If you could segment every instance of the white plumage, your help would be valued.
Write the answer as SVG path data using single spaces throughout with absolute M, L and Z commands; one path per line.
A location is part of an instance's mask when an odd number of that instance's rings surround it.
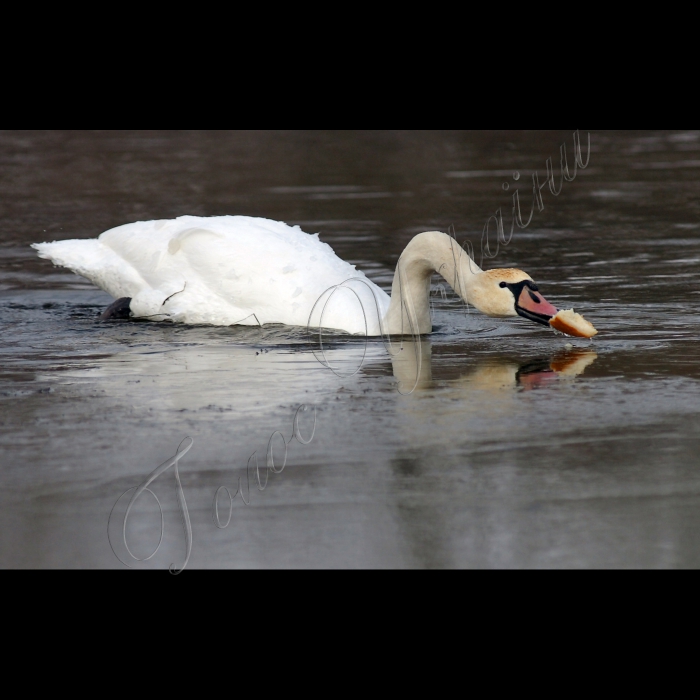
M 33 245 L 39 255 L 88 279 L 117 299 L 128 297 L 131 316 L 135 318 L 221 326 L 279 324 L 304 327 L 336 329 L 359 335 L 420 335 L 432 333 L 430 288 L 432 275 L 438 272 L 463 300 L 491 317 L 504 318 L 521 316 L 546 326 L 560 312 L 539 295 L 531 277 L 522 271 L 513 269 L 482 271 L 451 236 L 433 230 L 416 235 L 399 258 L 390 297 L 353 266 L 341 260 L 319 237 L 279 222 L 245 217 L 202 218 L 185 216 L 172 221 L 141 222 L 116 228 L 93 240 L 77 240 Z
M 40 256 L 85 277 L 115 298 L 130 297 L 132 315 L 137 318 L 222 326 L 278 324 L 332 328 L 354 333 L 379 335 L 379 317 L 384 318 L 390 306 L 389 296 L 366 278 L 364 274 L 336 256 L 331 247 L 296 227 L 273 221 L 239 216 L 207 218 L 185 216 L 171 221 L 140 222 L 115 228 L 92 240 L 76 240 L 34 245 Z M 323 293 L 349 280 L 355 280 L 332 295 Z M 327 305 L 321 325 L 321 314 L 327 301 Z

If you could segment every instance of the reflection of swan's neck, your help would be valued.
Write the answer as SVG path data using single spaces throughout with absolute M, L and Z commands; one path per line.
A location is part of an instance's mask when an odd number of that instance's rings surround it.
M 402 335 L 428 334 L 432 332 L 432 323 L 430 309 L 430 287 L 432 275 L 437 272 L 448 282 L 456 293 L 466 301 L 470 284 L 481 271 L 457 242 L 446 234 L 438 232 L 422 233 L 413 239 L 400 258 L 394 280 L 390 307 L 384 322 L 384 332 L 393 335 Z
M 399 351 L 392 353 L 393 373 L 399 383 L 399 391 L 404 394 L 411 393 L 417 389 L 426 389 L 432 385 L 432 353 L 431 344 L 426 341 L 402 341 Z

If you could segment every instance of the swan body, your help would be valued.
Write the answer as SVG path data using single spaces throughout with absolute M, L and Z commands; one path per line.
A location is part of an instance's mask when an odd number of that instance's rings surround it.
M 355 334 L 378 336 L 384 334 L 424 334 L 432 332 L 429 297 L 432 274 L 439 273 L 466 302 L 492 317 L 524 316 L 545 325 L 558 311 L 536 294 L 537 288 L 526 273 L 513 269 L 483 272 L 453 239 L 440 231 L 420 234 L 409 245 L 398 263 L 391 298 L 356 268 L 337 257 L 331 247 L 296 227 L 269 220 L 239 216 L 206 218 L 185 216 L 175 220 L 142 222 L 114 228 L 96 239 L 34 244 L 40 257 L 76 272 L 117 299 L 126 298 L 131 317 L 218 326 L 279 324 L 343 330 Z
M 318 235 L 305 234 L 300 228 L 269 220 L 240 217 L 201 218 L 185 216 L 172 221 L 142 222 L 118 227 L 93 240 L 78 240 L 34 245 L 40 256 L 85 277 L 115 298 L 130 297 L 132 317 L 216 326 L 281 324 L 306 327 L 313 307 L 326 290 L 356 277 L 365 283 L 354 285 L 367 310 L 375 306 L 374 297 L 379 301 L 382 316 L 389 308 L 389 297 L 353 266 L 337 257 L 330 246 L 320 241 Z M 324 327 L 341 329 L 353 333 L 365 333 L 364 321 L 355 296 L 347 293 L 335 295 L 324 316 Z M 379 334 L 376 310 L 373 325 L 370 334 Z

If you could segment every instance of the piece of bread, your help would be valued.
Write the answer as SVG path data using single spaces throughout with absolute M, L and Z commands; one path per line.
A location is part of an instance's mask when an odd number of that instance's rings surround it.
M 557 330 L 561 332 L 574 337 L 589 338 L 596 336 L 598 332 L 591 323 L 572 310 L 560 311 L 555 317 L 550 320 L 550 325 Z

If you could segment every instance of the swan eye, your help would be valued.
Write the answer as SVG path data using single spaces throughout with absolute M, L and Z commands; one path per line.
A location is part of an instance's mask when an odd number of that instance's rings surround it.
M 505 289 L 507 287 L 507 283 L 506 282 L 502 282 L 499 284 L 500 288 Z

